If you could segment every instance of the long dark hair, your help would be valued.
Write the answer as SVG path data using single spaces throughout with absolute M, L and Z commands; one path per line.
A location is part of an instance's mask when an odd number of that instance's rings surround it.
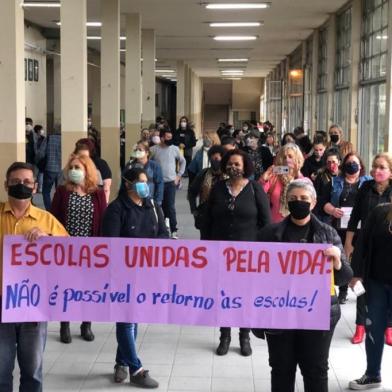
M 141 174 L 145 174 L 147 176 L 146 172 L 143 168 L 137 167 L 133 167 L 135 168 L 130 168 L 125 170 L 122 174 L 121 185 L 119 191 L 119 196 L 122 195 L 127 194 L 128 188 L 127 190 L 126 184 L 127 182 L 132 183 L 138 180 Z

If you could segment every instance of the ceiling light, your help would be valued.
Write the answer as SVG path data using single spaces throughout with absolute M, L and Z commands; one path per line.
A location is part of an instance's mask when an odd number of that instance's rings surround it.
M 126 52 L 126 49 L 120 49 L 120 52 Z
M 103 38 L 100 36 L 87 36 L 87 39 L 90 40 L 100 40 Z
M 86 25 L 88 27 L 101 27 L 102 25 L 102 23 L 100 22 L 87 22 Z M 57 24 L 55 25 L 61 26 L 61 22 L 59 21 L 55 23 Z
M 221 41 L 246 41 L 255 40 L 259 37 L 255 36 L 216 36 L 215 35 L 214 40 Z
M 232 58 L 234 59 L 226 58 L 228 59 L 224 58 L 220 58 L 222 59 L 218 59 L 218 62 L 247 62 L 250 60 L 246 58 L 236 58 L 238 59 Z
M 380 39 L 384 40 L 388 39 L 388 36 L 386 35 L 380 35 L 376 36 L 376 38 L 377 39 L 382 40 Z
M 225 77 L 227 78 L 222 78 L 222 80 L 242 80 L 242 78 L 238 77 Z
M 175 73 L 175 71 L 174 70 L 162 69 L 156 69 L 155 72 L 158 73 L 164 73 L 162 74 L 171 73 Z
M 258 27 L 262 25 L 260 22 L 213 22 L 208 24 L 211 27 Z
M 163 75 L 158 75 L 165 78 L 168 78 L 173 79 L 171 78 L 176 77 L 176 75 L 170 74 L 161 74 Z
M 21 4 L 24 7 L 38 7 L 57 8 L 61 7 L 61 3 L 49 2 L 25 2 Z
M 263 9 L 268 8 L 271 4 L 263 2 L 265 3 L 214 3 L 206 4 L 206 8 L 209 9 L 216 9 L 223 10 L 221 9 L 227 10 L 231 9 L 235 10 L 242 9 Z

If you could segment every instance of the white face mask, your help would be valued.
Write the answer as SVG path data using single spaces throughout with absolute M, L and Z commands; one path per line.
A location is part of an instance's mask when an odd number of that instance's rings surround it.
M 145 157 L 146 153 L 145 151 L 135 150 L 132 153 L 132 157 L 137 159 L 141 159 Z
M 243 126 L 242 128 L 244 132 L 247 132 L 248 130 L 248 126 Z
M 71 182 L 75 184 L 80 184 L 84 181 L 85 177 L 85 176 L 84 172 L 80 169 L 70 169 L 68 173 L 68 177 Z
M 43 129 L 39 131 L 40 136 L 45 136 L 46 134 L 45 130 Z
M 25 128 L 27 132 L 31 132 L 33 130 L 33 126 L 31 124 L 27 124 Z
M 186 128 L 187 124 L 187 122 L 183 121 L 180 123 L 181 128 Z
M 161 141 L 159 136 L 153 136 L 151 140 L 152 140 L 153 144 L 157 145 L 157 144 L 161 143 L 159 142 Z
M 92 122 L 90 121 L 88 121 L 88 127 L 91 127 L 92 126 Z

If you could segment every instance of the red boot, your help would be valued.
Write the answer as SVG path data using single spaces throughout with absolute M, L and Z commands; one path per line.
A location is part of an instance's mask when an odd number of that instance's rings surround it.
M 357 324 L 355 333 L 351 340 L 352 344 L 359 344 L 363 342 L 365 334 L 365 327 L 362 325 L 358 325 Z M 392 338 L 392 335 L 391 336 Z
M 385 343 L 390 346 L 392 346 L 392 327 L 387 327 L 385 331 Z

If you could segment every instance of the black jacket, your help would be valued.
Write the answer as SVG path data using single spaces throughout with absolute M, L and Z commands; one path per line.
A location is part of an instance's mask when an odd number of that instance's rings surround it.
M 325 243 L 332 244 L 340 249 L 342 266 L 340 271 L 334 270 L 334 275 L 335 285 L 340 286 L 347 284 L 351 280 L 353 273 L 351 268 L 347 261 L 340 238 L 335 229 L 319 220 L 313 213 L 311 216 L 311 231 L 313 234 L 313 243 Z M 281 222 L 265 226 L 259 233 L 258 241 L 265 242 L 283 242 L 283 235 L 291 216 L 287 217 Z M 340 307 L 336 295 L 331 297 L 331 326 L 334 326 L 340 318 Z
M 209 196 L 206 214 L 205 225 L 207 229 L 207 239 L 212 240 L 235 241 L 257 241 L 257 231 L 267 224 L 271 222 L 270 208 L 268 198 L 260 184 L 254 181 L 249 181 L 248 183 L 234 201 L 227 188 L 226 184 L 226 180 L 220 180 L 212 189 Z
M 370 213 L 363 228 L 360 232 L 354 250 L 352 257 L 351 264 L 355 277 L 363 278 L 365 285 L 368 279 L 373 258 L 373 240 L 374 238 L 373 233 L 386 222 L 388 213 L 391 207 L 391 204 L 381 204 L 373 209 Z M 390 258 L 390 254 L 386 254 L 386 258 Z
M 173 144 L 177 146 L 181 145 L 179 144 L 184 144 L 185 146 L 184 150 L 191 150 L 196 144 L 196 139 L 195 132 L 190 128 L 183 129 L 179 128 L 173 133 Z
M 314 155 L 312 155 L 305 159 L 304 164 L 301 170 L 302 174 L 306 177 L 311 178 L 311 175 L 318 172 L 318 171 L 322 169 L 324 162 L 322 158 L 320 161 L 316 161 L 316 159 Z
M 264 146 L 260 146 L 255 150 L 251 149 L 250 147 L 246 147 L 243 149 L 249 156 L 255 168 L 254 179 L 257 181 L 260 177 L 273 163 L 273 156 L 269 148 Z
M 107 208 L 104 214 L 102 226 L 102 236 L 107 237 L 149 238 L 167 238 L 169 237 L 161 209 L 157 204 L 153 205 L 150 199 L 145 199 L 141 207 L 132 202 L 126 194 L 120 194 Z
M 392 191 L 392 183 L 387 187 L 383 194 L 380 195 L 375 188 L 376 185 L 374 180 L 369 180 L 364 183 L 358 191 L 353 209 L 349 221 L 347 230 L 353 232 L 357 232 L 358 223 L 361 222 L 361 226 L 364 225 L 369 213 L 379 204 L 387 203 L 391 201 Z

